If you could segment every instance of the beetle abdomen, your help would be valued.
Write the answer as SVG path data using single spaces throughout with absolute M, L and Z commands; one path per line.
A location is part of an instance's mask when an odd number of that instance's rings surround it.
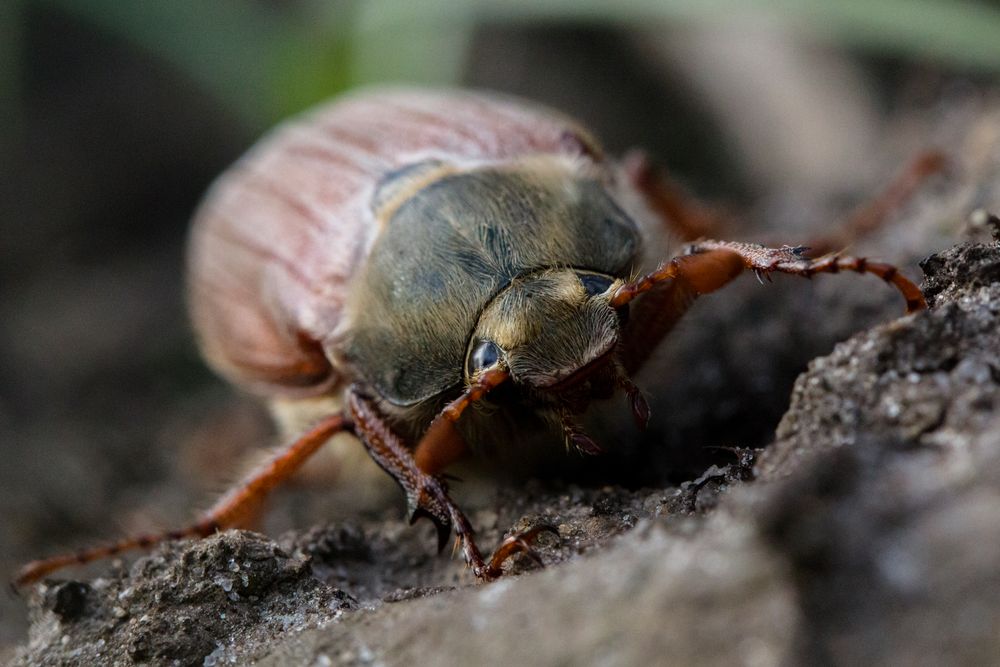
M 353 281 L 381 229 L 370 207 L 375 186 L 385 174 L 415 162 L 432 159 L 455 163 L 502 160 L 538 153 L 598 153 L 594 144 L 580 128 L 566 117 L 523 101 L 480 93 L 391 89 L 356 94 L 323 106 L 276 129 L 215 182 L 196 216 L 189 249 L 189 296 L 192 319 L 204 355 L 216 370 L 235 383 L 262 394 L 320 394 L 339 382 L 343 373 L 322 350 L 341 320 Z

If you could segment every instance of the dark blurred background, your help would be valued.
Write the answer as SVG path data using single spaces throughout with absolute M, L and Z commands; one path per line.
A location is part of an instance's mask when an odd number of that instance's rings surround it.
M 378 82 L 468 85 L 518 93 L 573 113 L 596 131 L 612 154 L 643 145 L 691 190 L 738 213 L 745 224 L 737 236 L 797 241 L 853 206 L 921 144 L 920 133 L 996 98 L 995 76 L 1000 69 L 1000 11 L 993 3 L 890 0 L 858 3 L 817 0 L 574 2 L 452 2 L 277 0 L 185 0 L 127 3 L 114 0 L 6 0 L 0 8 L 0 519 L 0 577 L 27 559 L 127 531 L 181 522 L 225 480 L 234 460 L 271 437 L 265 411 L 221 384 L 200 362 L 187 326 L 182 293 L 183 250 L 189 217 L 209 182 L 272 124 L 338 92 Z M 724 360 L 721 351 L 685 374 L 696 389 L 680 388 L 672 419 L 657 423 L 650 437 L 670 444 L 765 445 L 785 405 L 789 384 L 807 360 L 850 332 L 853 321 L 816 339 L 805 336 L 766 356 L 748 342 Z M 21 603 L 8 596 L 0 602 L 0 646 L 21 639 L 25 627 Z M 949 230 L 941 230 L 931 247 L 897 249 L 900 262 L 945 245 Z M 675 357 L 692 357 L 706 346 L 681 341 Z M 739 365 L 756 356 L 764 371 L 744 372 Z M 713 327 L 727 318 L 722 307 L 707 319 Z M 288 524 L 329 516 L 285 517 Z M 681 399 L 703 391 L 694 408 Z M 873 305 L 870 320 L 884 313 Z

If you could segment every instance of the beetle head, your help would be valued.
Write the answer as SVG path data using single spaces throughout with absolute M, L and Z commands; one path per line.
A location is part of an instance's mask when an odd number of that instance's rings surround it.
M 573 415 L 586 409 L 592 399 L 609 397 L 617 388 L 625 391 L 637 424 L 644 429 L 650 411 L 640 392 L 626 375 L 617 358 L 616 348 L 627 306 L 614 308 L 612 298 L 624 281 L 605 274 L 569 269 L 547 269 L 520 277 L 490 302 L 481 315 L 466 352 L 465 377 L 469 389 L 458 402 L 464 405 L 504 383 L 516 387 L 515 395 L 528 402 L 561 427 L 567 446 L 588 454 L 600 453 L 601 447 L 574 422 Z
M 539 400 L 564 403 L 563 399 L 580 394 L 576 390 L 580 384 L 591 383 L 604 368 L 612 365 L 620 331 L 619 313 L 610 305 L 611 294 L 621 281 L 611 276 L 572 269 L 547 269 L 519 277 L 489 303 L 481 315 L 467 350 L 465 368 L 466 380 L 471 381 L 485 370 L 499 365 L 507 370 L 511 381 Z M 612 374 L 603 380 L 605 385 L 616 376 Z

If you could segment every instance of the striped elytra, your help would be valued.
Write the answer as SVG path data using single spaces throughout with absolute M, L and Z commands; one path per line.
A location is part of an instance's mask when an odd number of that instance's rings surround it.
M 387 216 L 379 215 L 376 191 L 392 174 L 423 164 L 439 163 L 452 172 L 514 163 L 537 156 L 561 156 L 604 179 L 609 178 L 596 143 L 578 123 L 559 113 L 525 101 L 489 93 L 390 89 L 355 93 L 315 109 L 276 128 L 214 183 L 196 216 L 190 240 L 188 271 L 190 314 L 204 355 L 211 365 L 229 380 L 262 396 L 312 396 L 336 391 L 357 374 L 340 358 L 345 337 L 350 334 L 350 302 L 374 246 L 385 231 Z M 473 307 L 481 311 L 484 296 L 475 296 Z M 390 330 L 388 337 L 407 336 L 407 332 Z M 566 259 L 552 256 L 552 264 L 564 263 Z M 403 199 L 414 192 L 390 193 Z M 429 291 L 428 300 L 440 297 Z

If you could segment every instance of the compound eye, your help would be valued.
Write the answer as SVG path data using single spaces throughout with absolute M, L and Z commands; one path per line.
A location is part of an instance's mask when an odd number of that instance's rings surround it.
M 582 284 L 588 295 L 592 297 L 606 292 L 613 282 L 613 279 L 607 276 L 595 274 L 578 274 L 578 277 Z
M 468 374 L 471 378 L 484 370 L 497 364 L 500 359 L 500 349 L 496 344 L 488 340 L 482 340 L 475 345 L 469 358 L 468 367 Z

